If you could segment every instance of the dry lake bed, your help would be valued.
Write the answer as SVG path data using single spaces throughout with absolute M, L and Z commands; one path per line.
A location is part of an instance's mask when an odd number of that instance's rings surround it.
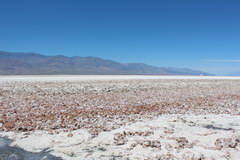
M 28 159 L 45 160 L 61 159 L 72 160 L 112 159 L 127 160 L 201 160 L 240 160 L 240 77 L 170 76 L 0 76 L 0 160 Z

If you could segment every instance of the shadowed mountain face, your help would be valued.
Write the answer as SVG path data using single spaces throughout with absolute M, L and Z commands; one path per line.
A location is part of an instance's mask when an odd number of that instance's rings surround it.
M 140 63 L 130 63 L 126 64 L 104 59 L 99 58 L 95 57 L 77 57 L 55 56 L 45 56 L 40 54 L 32 53 L 13 53 L 0 51 L 0 75 L 59 75 L 57 74 L 74 75 L 212 75 L 207 73 L 190 69 L 174 68 L 156 67 Z

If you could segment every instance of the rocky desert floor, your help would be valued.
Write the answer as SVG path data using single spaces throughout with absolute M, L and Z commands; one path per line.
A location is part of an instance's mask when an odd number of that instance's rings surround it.
M 50 155 L 46 154 L 42 159 L 50 159 L 52 154 L 56 159 L 124 159 L 140 159 L 196 160 L 203 159 L 209 160 L 230 159 L 236 160 L 240 159 L 240 79 L 227 77 L 192 77 L 150 76 L 100 76 L 96 77 L 92 76 L 80 78 L 72 76 L 44 77 L 39 76 L 33 77 L 13 77 L 0 77 L 0 137 L 11 139 L 10 147 L 15 147 L 31 153 L 40 153 L 46 150 Z M 0 138 L 0 150 L 3 143 Z

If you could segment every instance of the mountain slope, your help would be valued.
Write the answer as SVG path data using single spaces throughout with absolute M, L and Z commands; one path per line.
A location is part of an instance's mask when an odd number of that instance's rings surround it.
M 240 76 L 240 70 L 239 72 L 234 72 L 226 75 L 229 76 Z
M 110 60 L 103 59 L 95 57 L 81 57 L 51 56 L 47 56 L 39 54 L 33 53 L 16 53 L 6 52 L 0 51 L 0 75 L 31 75 L 29 74 L 35 75 L 48 74 L 46 75 L 53 74 L 53 75 L 60 74 L 64 74 L 95 75 L 104 75 L 102 74 L 111 75 L 109 74 L 116 75 L 128 75 L 132 74 L 134 75 L 138 74 L 143 75 L 211 75 L 204 72 L 188 69 L 175 68 L 157 67 L 152 66 L 140 63 L 130 63 L 126 64 L 120 63 Z

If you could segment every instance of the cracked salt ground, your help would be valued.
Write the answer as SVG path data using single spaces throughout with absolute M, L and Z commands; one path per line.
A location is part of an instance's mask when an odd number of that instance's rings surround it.
M 38 78 L 19 80 L 0 79 L 0 136 L 6 136 L 13 140 L 11 147 L 19 147 L 28 151 L 39 153 L 48 147 L 52 155 L 68 160 L 75 159 L 188 159 L 239 159 L 239 131 L 240 99 L 240 81 L 236 79 L 222 79 L 218 77 L 207 79 L 183 77 L 172 79 L 143 79 L 124 79 L 93 80 L 82 80 L 66 77 L 60 80 L 43 77 L 40 81 Z
M 88 81 L 51 81 L 47 82 L 41 81 L 7 81 L 0 84 L 0 127 L 0 131 L 25 131 L 42 130 L 54 132 L 59 129 L 75 130 L 82 128 L 88 128 L 92 134 L 96 135 L 102 131 L 115 129 L 130 122 L 138 121 L 142 118 L 151 118 L 157 115 L 168 113 L 186 113 L 203 114 L 212 113 L 216 114 L 231 113 L 240 113 L 240 80 L 163 80 L 116 80 L 98 81 L 94 80 Z
M 5 134 L 14 139 L 13 146 L 18 146 L 29 151 L 40 151 L 49 146 L 53 155 L 62 157 L 65 159 L 77 159 L 81 158 L 92 159 L 110 159 L 114 157 L 116 159 L 170 159 L 212 159 L 238 159 L 240 156 L 240 116 L 222 115 L 184 115 L 175 114 L 171 115 L 163 115 L 151 120 L 144 120 L 107 132 L 102 132 L 97 136 L 93 138 L 87 131 L 82 130 L 72 131 L 73 136 L 68 138 L 68 133 L 61 133 L 56 135 L 52 135 L 45 133 L 41 133 L 37 132 L 33 133 L 27 137 L 21 134 L 17 135 L 10 132 Z M 207 125 L 211 125 L 216 127 L 204 127 Z M 222 128 L 233 128 L 230 130 L 226 130 Z

